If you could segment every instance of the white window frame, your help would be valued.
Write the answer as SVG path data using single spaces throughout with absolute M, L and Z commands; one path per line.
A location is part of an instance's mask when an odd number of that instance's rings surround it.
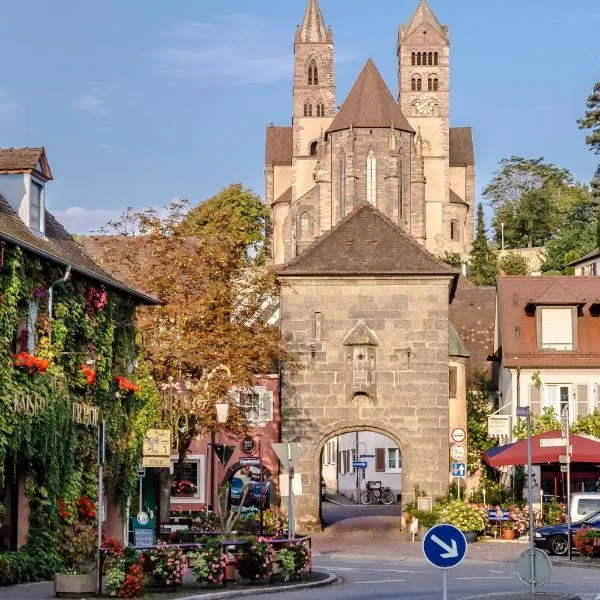
M 563 306 L 557 307 L 551 307 L 543 306 L 541 308 L 538 325 L 540 328 L 540 336 L 539 340 L 541 351 L 552 351 L 565 352 L 574 351 L 576 348 L 576 335 L 574 319 L 576 319 L 576 315 L 572 307 L 567 307 Z M 559 311 L 563 313 L 569 313 L 570 321 L 570 342 L 550 341 L 544 340 L 544 315 L 549 316 L 551 312 L 558 313 Z
M 35 325 L 37 320 L 38 312 L 38 305 L 36 300 L 30 300 L 28 304 L 27 327 L 28 334 L 27 345 L 27 349 L 28 353 L 33 354 L 35 353 Z
M 206 468 L 205 470 L 206 458 L 204 454 L 190 454 L 186 457 L 185 462 L 190 463 L 197 463 L 197 482 L 198 482 L 196 494 L 192 497 L 182 497 L 170 495 L 170 504 L 192 504 L 205 503 L 205 488 Z M 174 471 L 174 467 L 179 458 L 178 454 L 172 454 L 170 458 L 171 464 L 171 475 Z
M 335 440 L 331 440 L 327 442 L 324 450 L 325 454 L 325 465 L 337 465 L 337 455 L 336 457 L 337 452 Z
M 568 395 L 569 417 L 570 423 L 574 422 L 575 413 L 574 408 L 574 395 L 573 390 L 574 386 L 572 384 L 558 383 L 554 383 L 550 384 L 544 384 L 542 391 L 542 410 L 547 407 L 553 407 L 556 416 L 560 421 L 561 415 L 561 402 L 560 398 L 561 388 L 566 388 L 568 391 Z M 549 400 L 549 393 L 551 389 L 556 391 L 557 396 L 555 400 Z
M 32 178 L 30 179 L 29 199 L 29 228 L 34 231 L 40 233 L 44 233 L 44 184 Z M 39 212 L 38 216 L 37 223 L 33 223 L 31 211 L 32 203 L 32 192 L 34 187 L 39 188 L 39 201 L 38 208 Z
M 385 446 L 385 473 L 402 473 L 402 466 L 401 454 L 400 450 L 398 446 Z M 397 452 L 397 462 L 398 466 L 394 468 L 389 467 L 390 450 Z
M 377 160 L 372 147 L 369 151 L 367 158 L 366 179 L 367 197 L 367 201 L 376 207 L 377 205 Z
M 264 427 L 269 423 L 273 422 L 274 416 L 274 393 L 263 386 L 256 386 L 247 390 L 232 390 L 230 393 L 237 405 L 242 409 L 245 418 L 249 425 L 253 427 Z M 246 406 L 241 404 L 241 397 L 243 393 L 245 395 L 254 393 L 258 394 L 258 415 L 256 418 L 248 417 L 248 412 Z

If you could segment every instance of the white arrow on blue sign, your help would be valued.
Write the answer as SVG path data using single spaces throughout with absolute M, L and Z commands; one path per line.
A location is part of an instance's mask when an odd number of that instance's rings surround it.
M 461 462 L 455 462 L 451 463 L 451 472 L 453 477 L 465 477 L 466 475 L 466 464 Z
M 459 529 L 451 525 L 445 524 L 441 524 L 430 529 L 424 537 L 422 546 L 424 555 L 429 563 L 438 568 L 447 569 L 455 567 L 460 564 L 466 555 L 467 543 L 465 536 Z

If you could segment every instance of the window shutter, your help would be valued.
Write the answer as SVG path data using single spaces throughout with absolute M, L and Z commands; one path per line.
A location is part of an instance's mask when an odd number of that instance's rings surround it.
M 582 385 L 577 385 L 576 390 L 577 395 L 576 400 L 576 413 L 574 416 L 574 420 L 578 418 L 586 416 L 589 414 L 588 393 L 588 384 L 580 384 Z
M 449 394 L 450 398 L 457 398 L 457 367 L 449 367 Z
M 273 421 L 273 391 L 260 391 L 260 422 L 267 423 Z
M 386 459 L 385 452 L 385 448 L 375 448 L 375 454 L 376 472 L 385 472 L 385 463 Z
M 541 400 L 540 389 L 533 384 L 529 384 L 529 403 L 530 409 L 532 414 L 538 416 L 541 414 Z

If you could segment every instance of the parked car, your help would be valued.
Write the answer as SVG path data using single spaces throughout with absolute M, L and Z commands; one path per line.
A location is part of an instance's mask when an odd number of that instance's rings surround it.
M 325 480 L 322 476 L 321 481 L 321 500 L 325 500 L 326 499 L 327 489 Z
M 260 482 L 254 481 L 248 476 L 240 474 L 236 474 L 231 480 L 230 489 L 230 501 L 232 505 L 239 505 L 244 491 L 244 487 L 249 486 L 244 505 L 247 507 L 260 507 Z M 270 481 L 263 481 L 263 508 L 269 508 L 270 504 Z
M 563 556 L 568 553 L 568 529 L 567 524 L 562 524 L 545 526 L 535 529 L 534 536 L 535 547 L 545 550 L 554 555 Z M 589 527 L 600 530 L 600 510 L 588 515 L 582 520 L 572 523 L 570 527 L 571 531 L 571 544 L 574 548 L 573 538 L 575 533 L 583 526 Z
M 589 515 L 600 510 L 600 493 L 596 492 L 576 492 L 571 495 L 570 514 L 572 522 L 580 521 Z

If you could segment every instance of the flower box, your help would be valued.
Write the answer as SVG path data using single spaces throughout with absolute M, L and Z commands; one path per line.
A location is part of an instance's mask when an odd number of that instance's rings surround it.
M 54 574 L 54 590 L 56 597 L 63 598 L 85 598 L 97 595 L 98 583 L 98 575 L 97 571 L 93 571 L 87 574 Z

